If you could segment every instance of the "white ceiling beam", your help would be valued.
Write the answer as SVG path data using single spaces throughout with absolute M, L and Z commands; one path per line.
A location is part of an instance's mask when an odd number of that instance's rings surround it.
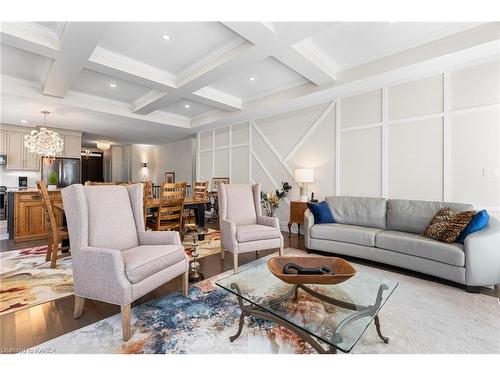
M 319 65 L 313 60 L 305 56 L 299 51 L 292 45 L 328 27 L 332 24 L 307 25 L 307 30 L 302 30 L 299 24 L 291 26 L 286 28 L 286 32 L 280 34 L 279 31 L 275 32 L 265 24 L 260 22 L 224 22 L 225 25 L 261 49 L 301 75 L 317 85 L 332 82 L 335 78 L 335 74 L 333 73 L 334 67 L 325 68 L 325 64 Z M 275 25 L 274 30 L 280 30 Z M 303 33 L 307 31 L 307 35 Z
M 204 87 L 187 96 L 187 98 L 228 111 L 234 111 L 242 109 L 242 99 L 220 91 L 209 87 Z
M 42 94 L 59 97 L 64 97 L 66 93 L 70 88 L 79 75 L 94 50 L 109 27 L 109 23 L 99 22 L 72 22 L 66 23 L 59 42 L 60 46 L 58 55 L 52 64 L 47 75 L 43 89 Z
M 152 89 L 146 93 L 142 96 L 136 99 L 132 104 L 132 105 L 131 109 L 133 113 L 136 113 L 141 114 L 141 111 L 146 108 L 147 109 L 150 104 L 168 95 L 167 93 L 154 89 Z
M 128 119 L 142 120 L 169 126 L 184 128 L 190 128 L 190 121 L 187 117 L 159 112 L 143 115 L 132 113 L 128 104 L 113 100 L 94 96 L 73 91 L 68 91 L 67 95 L 63 98 L 43 95 L 38 84 L 28 81 L 3 75 L 2 74 L 1 79 L 2 95 L 11 95 L 25 98 L 34 99 L 43 103 L 50 103 L 79 108 L 101 113 L 121 116 Z
M 167 91 L 177 86 L 176 81 L 176 76 L 171 73 L 166 71 L 141 62 L 128 57 L 100 47 L 97 47 L 90 56 L 85 67 L 88 69 L 112 76 L 155 89 Z
M 37 54 L 52 59 L 57 57 L 59 49 L 59 39 L 56 33 L 48 29 L 34 23 L 24 22 L 1 22 L 0 27 L 1 43 L 29 52 Z

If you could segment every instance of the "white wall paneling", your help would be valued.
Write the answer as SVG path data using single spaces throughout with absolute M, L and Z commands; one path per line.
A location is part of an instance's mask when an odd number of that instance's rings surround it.
M 212 178 L 217 177 L 229 177 L 231 182 L 240 183 L 248 183 L 250 180 L 250 172 L 251 165 L 249 149 L 250 130 L 247 122 L 201 132 L 197 134 L 198 142 L 196 176 L 197 181 L 203 181 L 207 180 L 211 184 Z
M 340 143 L 340 190 L 342 195 L 379 197 L 381 196 L 382 156 L 381 150 L 382 134 L 382 126 L 377 126 L 371 128 L 345 132 L 341 132 Z
M 492 210 L 500 210 L 500 87 L 500 67 L 498 59 L 458 65 L 452 70 L 428 73 L 393 82 L 378 89 L 368 88 L 363 92 L 350 93 L 348 97 L 332 98 L 332 102 L 227 127 L 229 132 L 231 175 L 238 173 L 238 179 L 248 171 L 248 182 L 261 182 L 264 190 L 277 188 L 283 179 L 293 183 L 293 169 L 301 167 L 315 167 L 315 181 L 308 190 L 316 192 L 319 199 L 331 194 L 431 200 L 448 200 L 474 203 L 477 208 L 486 207 Z M 282 223 L 288 220 L 287 209 L 283 208 L 277 213 Z M 294 183 L 290 200 L 298 198 L 298 187 Z M 241 171 L 235 166 L 247 163 L 248 167 Z M 239 150 L 233 149 L 236 143 L 242 143 Z
M 431 119 L 390 126 L 388 137 L 388 194 L 390 198 L 415 199 L 438 201 L 443 200 L 443 119 Z

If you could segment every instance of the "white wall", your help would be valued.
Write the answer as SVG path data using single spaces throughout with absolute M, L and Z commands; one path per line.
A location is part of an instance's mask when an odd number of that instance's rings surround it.
M 28 187 L 36 187 L 36 181 L 41 179 L 41 173 L 38 171 L 27 171 L 7 170 L 5 166 L 0 166 L 0 185 L 10 187 L 18 187 L 19 183 L 18 178 L 20 176 L 24 176 L 28 177 Z
M 155 146 L 147 145 L 133 144 L 130 149 L 131 153 L 130 158 L 130 178 L 132 182 L 139 182 L 145 180 L 149 180 L 153 179 L 155 170 L 154 154 Z M 143 163 L 146 163 L 146 167 L 143 167 Z
M 121 181 L 122 179 L 122 147 L 118 146 L 112 146 L 111 149 L 112 171 L 112 181 Z
M 472 64 L 429 76 L 415 77 L 347 97 L 331 98 L 332 102 L 288 113 L 198 133 L 197 179 L 208 179 L 226 173 L 233 182 L 262 182 L 263 190 L 276 189 L 282 181 L 290 181 L 294 187 L 289 199 L 298 198 L 298 188 L 292 177 L 293 169 L 301 167 L 315 168 L 315 182 L 309 188 L 322 200 L 327 194 L 468 202 L 479 208 L 500 211 L 500 60 L 478 64 Z M 288 221 L 288 202 L 284 202 L 277 215 L 283 223 Z
M 176 182 L 187 182 L 191 184 L 193 180 L 193 162 L 194 140 L 193 138 L 153 147 L 152 156 L 154 164 L 154 170 L 152 177 L 154 184 L 159 184 L 164 181 L 165 172 L 170 171 L 176 172 Z

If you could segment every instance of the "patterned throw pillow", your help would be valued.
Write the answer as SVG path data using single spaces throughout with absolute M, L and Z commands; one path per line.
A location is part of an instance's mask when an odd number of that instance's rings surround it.
M 424 232 L 422 236 L 446 243 L 451 243 L 455 241 L 477 212 L 473 211 L 467 211 L 459 212 L 447 207 L 441 209 L 436 213 Z

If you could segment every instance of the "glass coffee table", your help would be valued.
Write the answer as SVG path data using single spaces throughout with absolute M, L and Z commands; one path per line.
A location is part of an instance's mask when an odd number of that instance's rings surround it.
M 241 311 L 237 334 L 229 338 L 231 342 L 237 339 L 242 331 L 245 315 L 270 320 L 293 331 L 308 343 L 319 353 L 335 353 L 339 350 L 346 353 L 350 352 L 370 324 L 374 321 L 378 335 L 386 344 L 390 340 L 382 334 L 378 315 L 380 310 L 398 285 L 397 281 L 378 278 L 358 271 L 356 275 L 344 282 L 334 285 L 298 285 L 288 284 L 275 277 L 269 270 L 266 262 L 247 270 L 219 280 L 215 284 L 236 295 Z

